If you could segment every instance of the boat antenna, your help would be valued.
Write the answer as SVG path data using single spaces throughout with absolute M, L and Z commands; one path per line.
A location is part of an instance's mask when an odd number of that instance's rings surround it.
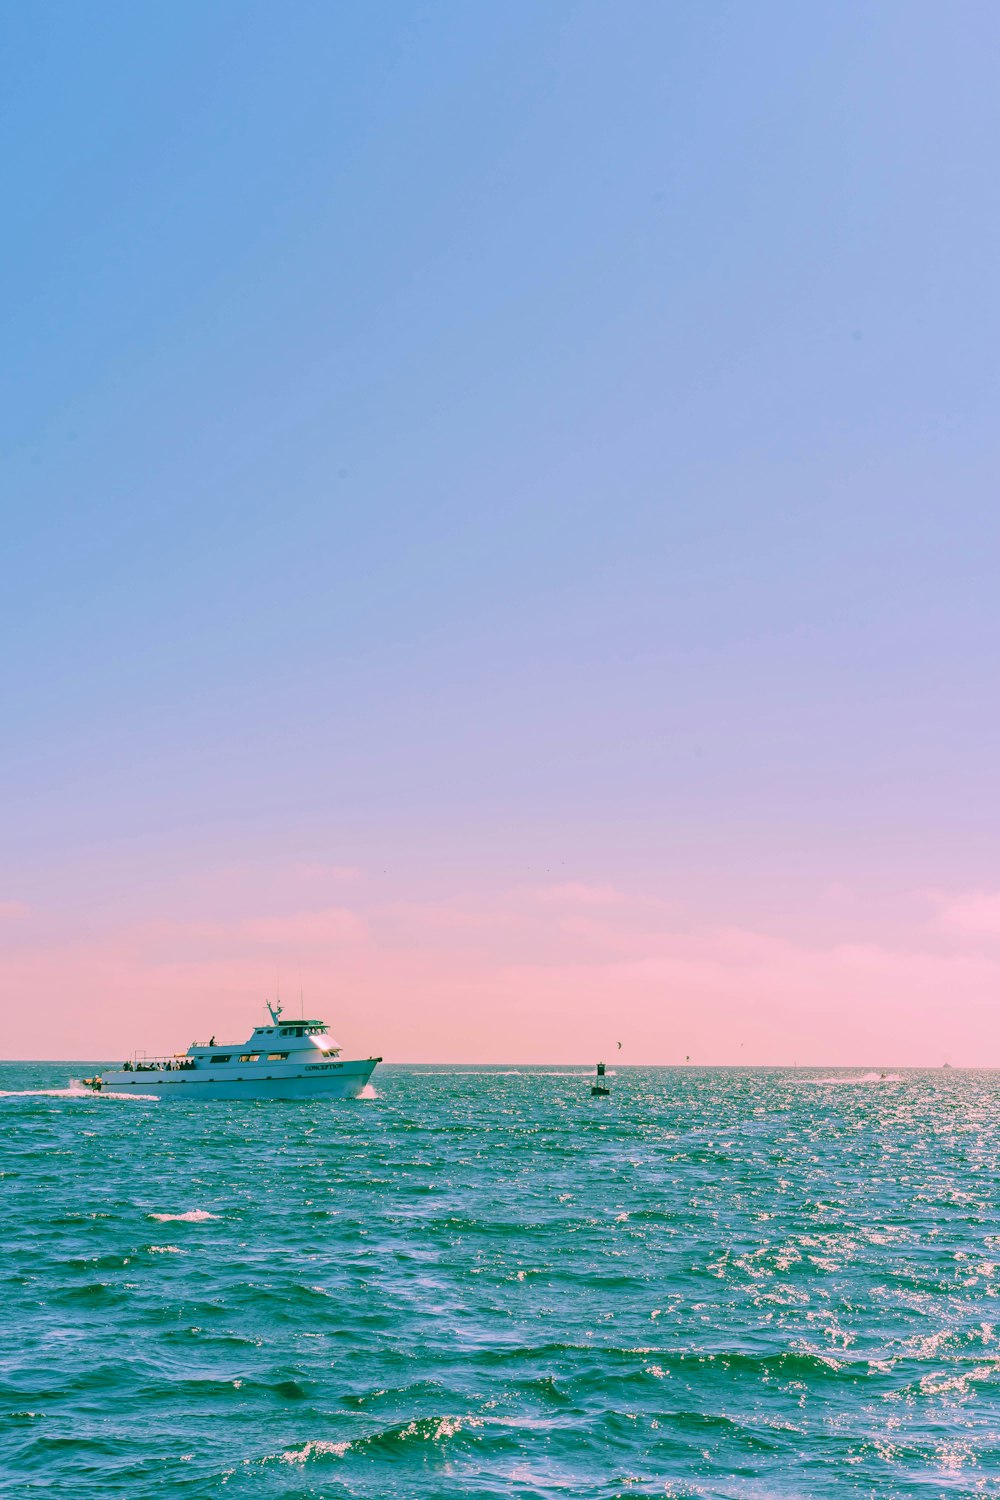
M 274 1006 L 269 1001 L 265 1002 L 270 1013 L 273 1024 L 277 1026 L 279 1024 L 282 1011 L 283 1010 L 279 999 Z

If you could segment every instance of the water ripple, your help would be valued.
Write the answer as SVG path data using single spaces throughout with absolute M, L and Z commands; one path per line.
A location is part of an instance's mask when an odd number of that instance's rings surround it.
M 219 1496 L 435 1500 L 439 1497 L 788 1497 L 1000 1494 L 1000 1208 L 1000 1077 L 972 1072 L 877 1074 L 621 1069 L 609 1100 L 591 1101 L 587 1077 L 570 1069 L 380 1069 L 377 1096 L 362 1104 L 171 1104 L 81 1096 L 54 1065 L 0 1066 L 0 1222 L 4 1336 L 0 1353 L 0 1488 L 24 1496 Z

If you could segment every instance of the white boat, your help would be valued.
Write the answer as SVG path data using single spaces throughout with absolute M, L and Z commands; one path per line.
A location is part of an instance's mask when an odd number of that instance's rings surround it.
M 155 1057 L 137 1053 L 121 1067 L 82 1081 L 95 1092 L 154 1096 L 166 1100 L 346 1099 L 360 1097 L 381 1057 L 343 1060 L 340 1045 L 330 1038 L 326 1022 L 311 1019 L 283 1020 L 281 1005 L 268 1006 L 272 1024 L 256 1027 L 247 1042 L 218 1044 L 213 1036 L 207 1044 L 195 1043 L 184 1053 Z

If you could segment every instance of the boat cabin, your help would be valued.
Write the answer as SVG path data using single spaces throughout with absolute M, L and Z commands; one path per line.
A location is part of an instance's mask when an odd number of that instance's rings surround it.
M 141 1072 L 155 1071 L 194 1070 L 207 1067 L 250 1066 L 289 1062 L 298 1063 L 338 1058 L 341 1053 L 341 1045 L 330 1038 L 326 1023 L 317 1019 L 282 1021 L 280 1015 L 273 1024 L 256 1027 L 248 1041 L 218 1044 L 213 1036 L 208 1043 L 193 1043 L 185 1053 L 164 1057 L 152 1057 L 140 1054 L 123 1065 L 123 1070 Z

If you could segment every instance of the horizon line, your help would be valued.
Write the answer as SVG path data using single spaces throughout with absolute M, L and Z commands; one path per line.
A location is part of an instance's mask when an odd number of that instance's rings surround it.
M 615 1070 L 650 1068 L 688 1070 L 704 1069 L 805 1071 L 817 1068 L 866 1069 L 872 1070 L 890 1068 L 897 1071 L 940 1071 L 944 1070 L 985 1071 L 1000 1071 L 1000 1064 L 974 1065 L 948 1062 L 940 1063 L 906 1064 L 861 1062 L 759 1063 L 698 1062 L 615 1062 Z M 580 1062 L 555 1059 L 542 1062 L 528 1062 L 512 1060 L 482 1061 L 463 1060 L 453 1061 L 415 1061 L 403 1059 L 387 1060 L 381 1059 L 379 1067 L 446 1068 L 504 1068 L 539 1069 L 551 1067 L 593 1069 L 596 1065 L 592 1062 Z M 0 1058 L 0 1064 L 82 1064 L 105 1063 L 114 1059 L 91 1056 L 82 1058 L 48 1057 L 20 1058 Z

